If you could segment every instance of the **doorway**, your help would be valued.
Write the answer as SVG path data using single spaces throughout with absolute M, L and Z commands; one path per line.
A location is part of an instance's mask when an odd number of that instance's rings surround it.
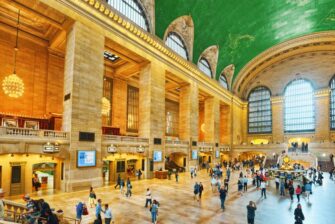
M 55 179 L 56 165 L 58 164 L 54 163 L 39 163 L 33 165 L 33 169 L 32 178 L 36 175 L 37 175 L 38 179 L 41 184 L 41 188 L 39 189 L 44 190 L 55 189 L 55 185 L 56 177 Z

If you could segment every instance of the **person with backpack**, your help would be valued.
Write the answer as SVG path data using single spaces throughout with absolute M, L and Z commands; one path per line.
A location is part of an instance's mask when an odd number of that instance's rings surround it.
M 302 208 L 300 202 L 297 206 L 297 207 L 294 212 L 295 220 L 295 224 L 303 224 L 303 222 L 305 218 L 303 213 L 302 210 Z
M 29 194 L 26 194 L 23 198 L 23 199 L 26 203 L 26 209 L 27 211 L 25 216 L 24 217 L 27 223 L 30 224 L 34 224 L 40 215 L 40 207 L 42 207 L 38 205 L 38 201 L 36 201 L 30 198 Z
M 157 219 L 158 209 L 159 205 L 158 207 L 158 202 L 154 199 L 152 204 L 150 208 L 151 215 L 152 219 L 152 224 L 157 224 Z
M 200 201 L 199 200 L 198 195 L 200 191 L 200 185 L 196 182 L 195 181 L 194 190 L 194 200 Z

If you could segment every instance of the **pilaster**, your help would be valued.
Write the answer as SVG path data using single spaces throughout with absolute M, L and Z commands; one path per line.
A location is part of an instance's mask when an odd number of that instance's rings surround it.
M 273 142 L 276 143 L 282 143 L 284 140 L 284 98 L 281 96 L 271 97 L 272 111 L 272 130 Z

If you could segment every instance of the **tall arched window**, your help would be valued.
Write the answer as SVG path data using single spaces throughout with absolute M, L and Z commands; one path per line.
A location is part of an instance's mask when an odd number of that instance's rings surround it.
M 271 93 L 269 89 L 263 86 L 260 86 L 255 88 L 250 92 L 248 100 L 249 112 L 249 120 L 248 118 L 249 126 L 249 133 L 253 134 L 254 133 L 268 133 L 272 132 L 272 122 L 271 99 Z
M 188 54 L 186 46 L 183 40 L 178 34 L 174 32 L 170 32 L 167 36 L 165 43 L 168 47 L 169 47 L 174 51 L 187 60 L 188 60 Z
M 297 79 L 290 82 L 286 87 L 284 97 L 285 104 L 284 105 L 284 128 L 285 132 L 295 132 L 314 131 L 315 129 L 314 101 L 313 100 L 313 88 L 310 82 L 306 80 L 302 79 Z
M 222 75 L 221 73 L 219 80 L 220 83 L 222 87 L 223 87 L 228 90 L 229 90 L 228 85 L 228 83 L 226 78 L 223 73 Z
M 331 129 L 335 129 L 335 76 L 331 79 L 330 84 L 330 91 L 331 89 L 330 96 L 330 125 Z
M 248 109 L 249 107 L 248 114 L 248 129 L 249 133 L 271 133 L 272 131 L 272 122 L 271 99 L 271 93 L 269 89 L 265 87 L 261 86 L 253 89 L 250 93 L 248 99 Z
M 198 68 L 208 76 L 211 78 L 212 78 L 212 72 L 211 67 L 207 59 L 206 59 L 202 57 L 199 61 L 198 64 Z
M 150 32 L 149 23 L 148 19 L 145 14 L 144 10 L 138 1 L 139 0 L 106 0 L 109 5 L 110 5 L 122 14 L 128 18 L 143 29 L 149 32 Z

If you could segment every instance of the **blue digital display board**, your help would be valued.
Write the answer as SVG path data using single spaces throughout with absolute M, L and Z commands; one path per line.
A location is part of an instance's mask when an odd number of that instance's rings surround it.
M 94 150 L 78 150 L 77 153 L 77 167 L 92 167 L 96 166 L 96 151 Z

